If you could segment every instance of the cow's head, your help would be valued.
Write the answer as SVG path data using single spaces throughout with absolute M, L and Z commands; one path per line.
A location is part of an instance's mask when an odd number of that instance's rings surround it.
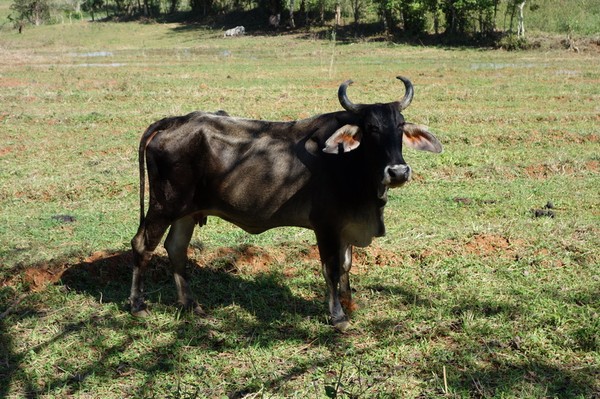
M 355 125 L 346 125 L 339 129 L 329 138 L 325 144 L 324 152 L 335 154 L 352 151 L 363 145 L 369 153 L 369 157 L 373 159 L 380 174 L 381 182 L 385 187 L 397 187 L 408 181 L 411 176 L 411 169 L 403 159 L 402 150 L 403 145 L 416 149 L 438 153 L 442 152 L 442 147 L 439 141 L 423 126 L 412 124 L 405 121 L 401 112 L 410 105 L 414 94 L 412 83 L 405 77 L 396 77 L 404 83 L 406 91 L 404 96 L 401 100 L 389 103 L 379 104 L 354 104 L 348 98 L 346 93 L 347 87 L 353 82 L 349 80 L 340 85 L 338 95 L 340 103 L 345 110 L 358 116 L 359 123 Z

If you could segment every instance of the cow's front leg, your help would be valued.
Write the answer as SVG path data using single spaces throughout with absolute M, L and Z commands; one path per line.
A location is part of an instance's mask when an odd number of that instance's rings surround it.
M 352 264 L 352 245 L 346 245 L 344 250 L 342 247 L 343 252 L 342 265 L 342 273 L 340 277 L 339 291 L 340 301 L 342 306 L 349 314 L 356 310 L 359 307 L 352 301 L 352 293 L 350 285 L 350 279 L 349 274 Z
M 342 246 L 338 237 L 317 234 L 317 239 L 323 270 L 323 274 L 327 284 L 328 290 L 328 306 L 333 326 L 340 331 L 345 331 L 350 325 L 349 320 L 342 308 L 340 300 L 340 279 L 344 272 L 343 265 L 348 250 L 347 246 Z
M 201 308 L 194 299 L 189 287 L 186 266 L 188 258 L 187 251 L 196 223 L 196 219 L 191 216 L 187 216 L 176 221 L 172 224 L 165 242 L 165 247 L 168 253 L 174 277 L 177 290 L 179 303 L 186 309 L 191 309 L 194 313 L 199 314 L 203 313 Z

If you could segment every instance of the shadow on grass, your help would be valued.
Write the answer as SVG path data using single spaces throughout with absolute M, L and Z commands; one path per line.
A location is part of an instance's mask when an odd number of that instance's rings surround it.
M 307 300 L 294 295 L 285 283 L 285 276 L 276 272 L 260 273 L 251 276 L 239 274 L 229 268 L 237 257 L 247 257 L 247 247 L 242 246 L 227 254 L 213 259 L 205 266 L 189 265 L 192 290 L 206 313 L 205 317 L 198 317 L 179 310 L 176 305 L 176 290 L 166 256 L 155 256 L 146 277 L 147 298 L 152 314 L 148 319 L 138 319 L 129 315 L 127 305 L 131 276 L 131 256 L 129 252 L 97 253 L 80 262 L 72 264 L 36 265 L 25 268 L 24 285 L 30 288 L 30 299 L 7 310 L 0 322 L 0 397 L 9 397 L 11 384 L 17 384 L 28 398 L 45 397 L 47 393 L 59 392 L 68 396 L 85 390 L 85 381 L 91 376 L 108 384 L 133 376 L 142 381 L 133 397 L 148 397 L 160 373 L 174 373 L 179 365 L 182 351 L 190 347 L 213 351 L 244 348 L 249 345 L 267 348 L 284 341 L 315 340 L 329 341 L 336 338 L 333 329 L 322 329 L 318 336 L 296 325 L 304 318 L 325 320 L 326 305 L 320 300 Z M 25 348 L 12 337 L 9 326 L 36 319 L 46 324 L 44 306 L 36 296 L 43 293 L 46 283 L 55 283 L 59 277 L 62 285 L 59 289 L 68 295 L 80 295 L 98 300 L 98 306 L 82 305 L 81 314 L 89 314 L 78 322 L 58 322 L 61 330 L 45 341 L 32 347 Z M 37 356 L 47 357 L 46 353 L 61 345 L 71 345 L 82 337 L 83 344 L 93 349 L 95 361 L 82 360 L 77 367 L 61 365 L 61 361 L 51 360 L 49 366 L 58 370 L 56 378 L 40 381 L 27 365 Z M 165 342 L 156 343 L 149 341 L 150 347 L 140 350 L 139 342 L 161 333 L 172 336 Z M 321 358 L 317 363 L 291 369 L 284 379 L 290 378 L 322 363 Z M 7 297 L 14 296 L 13 288 L 2 287 L 0 304 L 8 303 Z M 168 320 L 158 331 L 150 331 L 158 318 Z M 253 389 L 242 388 L 228 396 L 242 397 Z M 115 304 L 118 312 L 107 310 L 106 304 Z M 179 387 L 173 386 L 174 397 L 180 397 Z M 121 340 L 110 339 L 114 335 L 121 335 Z M 276 377 L 269 385 L 281 383 Z M 64 315 L 67 321 L 73 315 Z
M 59 311 L 44 306 L 43 296 L 23 301 L 0 321 L 0 397 L 8 397 L 14 384 L 31 399 L 51 395 L 71 396 L 84 395 L 92 385 L 118 391 L 124 386 L 131 397 L 170 397 L 223 396 L 224 389 L 229 398 L 241 398 L 265 389 L 277 393 L 286 383 L 316 370 L 338 369 L 341 379 L 343 363 L 351 369 L 345 382 L 349 388 L 354 374 L 361 376 L 360 362 L 365 358 L 372 363 L 366 370 L 386 379 L 400 371 L 427 383 L 421 386 L 423 398 L 444 396 L 443 384 L 432 380 L 432 372 L 440 381 L 443 368 L 448 370 L 448 386 L 455 397 L 499 397 L 521 391 L 530 396 L 543 392 L 546 397 L 577 398 L 600 398 L 596 381 L 600 372 L 596 364 L 570 366 L 559 364 L 550 355 L 530 354 L 518 340 L 509 337 L 502 343 L 502 333 L 488 335 L 477 327 L 465 328 L 464 315 L 471 315 L 475 321 L 516 320 L 527 315 L 527 305 L 474 295 L 445 304 L 445 292 L 431 297 L 407 283 L 389 284 L 384 281 L 363 284 L 359 291 L 380 293 L 394 298 L 401 308 L 410 310 L 411 318 L 403 321 L 392 317 L 371 320 L 365 328 L 341 337 L 330 328 L 324 328 L 326 307 L 322 299 L 308 300 L 295 294 L 289 287 L 302 285 L 296 281 L 290 283 L 281 271 L 242 273 L 234 267 L 239 260 L 257 255 L 253 247 L 242 246 L 216 254 L 203 267 L 190 263 L 192 290 L 208 315 L 201 318 L 179 312 L 175 305 L 176 293 L 166 256 L 156 256 L 147 276 L 148 297 L 153 316 L 143 321 L 128 315 L 127 303 L 131 273 L 131 258 L 129 252 L 95 254 L 78 263 L 49 266 L 40 274 L 29 273 L 32 288 L 41 283 L 44 277 L 60 274 L 62 286 L 51 288 L 68 294 L 72 302 L 94 298 L 80 309 L 61 311 L 64 322 L 49 322 L 46 314 Z M 250 367 L 243 360 L 247 348 L 274 348 L 279 344 L 287 345 L 300 352 L 309 347 L 323 347 L 327 352 L 282 367 L 281 373 L 265 373 L 254 379 L 242 374 L 236 382 L 223 376 L 224 386 L 212 386 L 205 374 L 221 370 L 195 362 L 195 356 L 209 354 L 218 362 L 221 355 L 234 366 Z M 31 320 L 53 332 L 29 347 L 11 334 L 15 325 L 31 325 Z M 87 347 L 92 355 L 74 362 L 60 357 L 48 359 L 48 353 L 56 353 L 58 347 L 69 347 L 78 342 Z M 408 352 L 398 357 L 395 364 L 369 357 L 369 352 L 396 350 L 395 339 L 399 348 L 409 348 Z M 44 367 L 56 370 L 52 377 L 41 382 L 33 364 L 37 358 L 47 359 Z M 0 287 L 0 304 L 10 303 L 16 294 L 6 287 Z M 571 299 L 574 303 L 593 300 L 590 292 Z M 183 371 L 189 378 L 180 386 L 176 377 Z
M 315 15 L 311 16 L 312 23 L 308 24 L 300 13 L 296 15 L 296 27 L 292 28 L 283 21 L 279 27 L 273 27 L 269 25 L 269 14 L 259 7 L 251 10 L 235 10 L 227 13 L 208 16 L 199 18 L 193 13 L 183 12 L 159 17 L 157 21 L 179 23 L 172 29 L 173 33 L 204 31 L 209 30 L 213 31 L 210 35 L 223 36 L 225 30 L 239 26 L 244 26 L 246 35 L 255 37 L 297 35 L 301 38 L 313 40 L 335 41 L 339 44 L 350 44 L 358 41 L 381 42 L 386 42 L 416 46 L 425 46 L 449 48 L 482 48 L 497 47 L 504 33 L 500 32 L 484 34 L 435 34 L 424 32 L 417 34 L 399 29 L 394 29 L 393 33 L 386 32 L 383 24 L 379 21 L 364 21 L 335 26 L 333 23 L 334 13 L 327 14 L 325 19 L 328 23 L 316 23 Z
M 433 372 L 437 380 L 437 387 L 428 387 L 432 396 L 449 396 L 443 390 L 442 375 L 444 369 L 448 369 L 447 382 L 451 392 L 457 397 L 485 398 L 510 396 L 521 390 L 525 398 L 543 391 L 543 397 L 582 399 L 587 398 L 600 398 L 597 381 L 600 376 L 600 369 L 597 364 L 580 365 L 576 368 L 566 364 L 560 364 L 550 355 L 531 353 L 523 344 L 518 336 L 511 336 L 502 341 L 503 332 L 487 334 L 484 320 L 489 320 L 492 326 L 496 318 L 515 321 L 522 317 L 527 318 L 528 305 L 511 303 L 498 299 L 470 297 L 456 301 L 455 306 L 446 306 L 447 312 L 441 313 L 435 310 L 441 308 L 438 302 L 448 300 L 441 298 L 430 299 L 421 293 L 406 286 L 394 286 L 375 284 L 366 288 L 398 297 L 402 307 L 409 309 L 414 318 L 406 321 L 393 318 L 380 319 L 370 322 L 370 330 L 381 339 L 389 338 L 391 331 L 406 345 L 417 345 L 424 342 L 428 345 L 420 361 L 428 363 L 427 374 Z M 524 328 L 519 334 L 528 334 Z M 429 376 L 423 375 L 424 380 Z
M 253 247 L 243 245 L 228 251 L 223 251 L 201 266 L 191 260 L 188 265 L 189 281 L 193 293 L 205 312 L 210 316 L 214 311 L 233 305 L 241 307 L 255 316 L 259 322 L 266 325 L 287 315 L 294 313 L 302 317 L 317 317 L 326 311 L 326 305 L 320 301 L 308 301 L 292 294 L 285 280 L 285 276 L 275 271 L 260 272 L 247 276 L 238 272 L 236 265 L 251 258 L 261 257 L 261 253 L 256 254 Z M 130 288 L 132 258 L 129 251 L 124 253 L 104 254 L 90 257 L 86 261 L 72 265 L 62 272 L 61 281 L 67 288 L 96 298 L 100 297 L 103 303 L 118 303 L 124 311 L 129 310 L 127 302 Z M 145 275 L 146 297 L 150 307 L 163 303 L 174 311 L 177 310 L 175 286 L 167 257 L 155 255 Z

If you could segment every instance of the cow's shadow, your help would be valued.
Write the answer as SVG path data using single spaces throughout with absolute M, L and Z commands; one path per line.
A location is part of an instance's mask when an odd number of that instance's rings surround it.
M 0 319 L 0 351 L 3 355 L 0 364 L 0 397 L 9 396 L 12 384 L 21 384 L 27 397 L 36 398 L 59 389 L 70 395 L 76 395 L 90 376 L 110 384 L 116 375 L 127 375 L 134 372 L 143 373 L 148 381 L 153 381 L 161 373 L 176 370 L 179 366 L 180 353 L 183 344 L 209 350 L 235 350 L 247 344 L 268 348 L 287 340 L 317 341 L 333 346 L 336 334 L 333 328 L 312 329 L 302 319 L 318 318 L 325 321 L 326 305 L 321 294 L 308 299 L 291 291 L 290 286 L 299 287 L 298 281 L 288 286 L 281 264 L 249 271 L 243 271 L 234 267 L 238 257 L 245 262 L 257 252 L 253 247 L 240 246 L 226 251 L 218 252 L 202 265 L 192 261 L 188 266 L 192 291 L 207 314 L 200 316 L 178 309 L 175 286 L 167 257 L 159 252 L 152 261 L 146 277 L 147 299 L 152 313 L 146 321 L 129 316 L 128 301 L 132 270 L 132 257 L 129 251 L 104 251 L 93 254 L 81 261 L 34 265 L 22 272 L 28 290 L 41 292 L 50 284 L 60 284 L 60 291 L 66 290 L 95 300 L 104 307 L 112 308 L 110 312 L 94 310 L 91 316 L 80 320 L 66 312 L 64 321 L 56 324 L 57 333 L 24 351 L 20 349 L 19 338 L 12 336 L 11 324 L 33 318 L 43 318 L 47 312 L 34 301 L 15 302 L 12 311 L 7 309 Z M 28 366 L 30 353 L 40 353 L 79 334 L 87 335 L 92 328 L 98 339 L 94 341 L 94 350 L 99 356 L 97 361 L 82 362 L 72 374 L 63 373 L 45 381 L 44 388 L 23 372 Z M 140 338 L 147 335 L 151 327 L 154 334 L 174 335 L 176 339 L 158 343 L 147 350 L 132 349 Z M 289 378 L 306 371 L 310 365 L 296 367 L 288 374 Z M 12 287 L 5 287 L 5 292 L 0 289 L 0 301 L 12 295 Z M 123 336 L 122 340 L 109 339 L 111 330 Z M 114 362 L 126 352 L 128 360 L 122 360 L 117 367 Z M 231 397 L 242 397 L 246 388 L 240 385 L 240 394 Z M 315 289 L 313 282 L 307 282 L 309 291 Z M 135 397 L 144 397 L 143 387 Z M 273 385 L 285 380 L 273 379 Z M 170 356 L 157 356 L 165 352 Z M 114 312 L 115 307 L 124 313 Z
M 320 291 L 315 299 L 307 299 L 293 293 L 287 283 L 285 274 L 278 268 L 267 268 L 262 271 L 250 273 L 241 273 L 235 266 L 237 260 L 260 255 L 256 255 L 251 247 L 243 245 L 221 253 L 203 264 L 191 260 L 187 266 L 192 293 L 206 314 L 198 317 L 211 319 L 218 318 L 229 313 L 223 309 L 240 308 L 254 320 L 254 327 L 269 329 L 273 322 L 288 319 L 323 317 L 326 312 L 326 305 Z M 132 272 L 132 256 L 130 251 L 93 255 L 81 262 L 71 265 L 62 273 L 61 282 L 68 289 L 97 298 L 103 303 L 116 303 L 125 312 L 129 311 L 128 299 Z M 160 252 L 153 257 L 145 276 L 146 300 L 152 312 L 179 312 L 175 285 L 167 256 Z M 289 327 L 296 323 L 291 322 Z

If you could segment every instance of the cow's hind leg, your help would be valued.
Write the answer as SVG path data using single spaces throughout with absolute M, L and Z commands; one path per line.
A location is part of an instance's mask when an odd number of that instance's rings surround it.
M 168 235 L 165 241 L 165 247 L 168 253 L 172 268 L 177 289 L 179 303 L 186 308 L 190 309 L 199 314 L 203 311 L 193 298 L 187 280 L 186 265 L 188 260 L 187 251 L 196 223 L 196 219 L 191 216 L 187 216 L 176 221 L 172 224 Z
M 154 251 L 160 242 L 161 239 L 169 225 L 168 221 L 161 218 L 156 219 L 148 215 L 140 225 L 137 233 L 131 241 L 134 262 L 131 292 L 129 299 L 131 308 L 131 313 L 135 316 L 145 317 L 148 313 L 144 299 L 143 276 Z

